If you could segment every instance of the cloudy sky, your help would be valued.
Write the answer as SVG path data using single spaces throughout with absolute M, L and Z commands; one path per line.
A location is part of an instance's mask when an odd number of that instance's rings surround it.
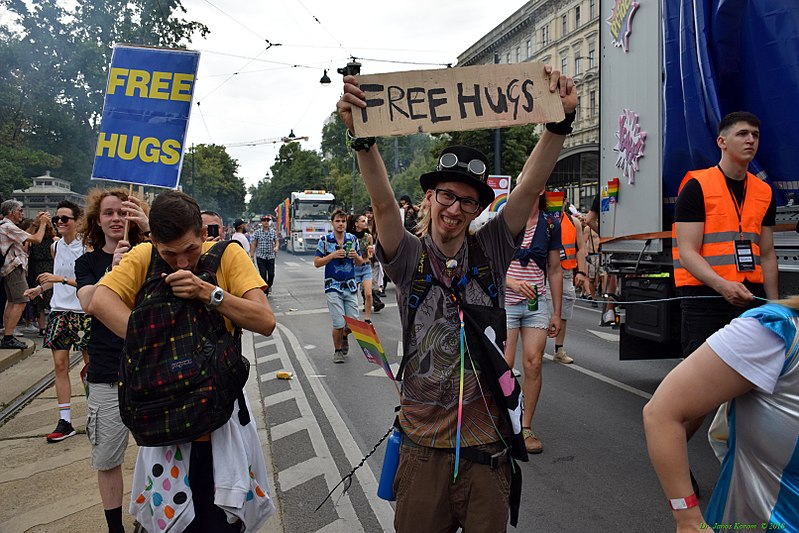
M 364 74 L 443 67 L 448 63 L 456 64 L 458 56 L 526 3 L 522 0 L 467 1 L 429 0 L 346 2 L 326 0 L 183 0 L 187 18 L 204 22 L 212 31 L 206 39 L 196 37 L 190 47 L 202 51 L 187 144 L 213 143 L 222 144 L 281 139 L 293 130 L 296 136 L 310 138 L 302 144 L 307 149 L 319 149 L 323 123 L 333 110 L 341 90 L 341 78 L 335 71 L 346 64 L 350 56 L 358 57 Z M 228 152 L 240 162 L 239 174 L 249 186 L 260 181 L 273 163 L 280 144 L 267 143 L 256 146 L 228 148 Z M 323 87 L 319 82 L 325 68 L 333 82 Z

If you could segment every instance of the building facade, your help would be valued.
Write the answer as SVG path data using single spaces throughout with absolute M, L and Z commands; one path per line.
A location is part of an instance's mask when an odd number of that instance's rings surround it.
M 24 216 L 28 218 L 35 218 L 40 211 L 48 211 L 54 216 L 57 204 L 63 200 L 70 200 L 81 207 L 85 207 L 86 196 L 72 191 L 70 182 L 50 175 L 50 171 L 46 171 L 45 175 L 32 178 L 32 186 L 23 190 L 14 190 L 12 198 L 22 201 Z
M 573 133 L 567 138 L 562 153 L 548 184 L 566 191 L 569 200 L 579 206 L 581 210 L 587 211 L 599 188 L 599 66 L 600 48 L 599 37 L 600 25 L 599 0 L 531 0 L 459 56 L 457 66 L 467 66 L 497 63 L 506 64 L 535 61 L 549 64 L 573 78 L 579 90 L 578 108 Z

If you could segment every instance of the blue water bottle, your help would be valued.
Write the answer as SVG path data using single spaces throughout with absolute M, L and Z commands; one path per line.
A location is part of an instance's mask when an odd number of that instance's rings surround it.
M 395 497 L 393 487 L 396 473 L 398 466 L 400 453 L 401 435 L 396 428 L 388 438 L 377 494 L 379 498 L 389 501 L 395 501 Z

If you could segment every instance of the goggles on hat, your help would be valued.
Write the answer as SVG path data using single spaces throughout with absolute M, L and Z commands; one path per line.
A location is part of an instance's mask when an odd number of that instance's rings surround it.
M 482 179 L 486 172 L 487 168 L 484 162 L 478 159 L 474 159 L 468 162 L 469 163 L 459 161 L 458 157 L 453 153 L 445 153 L 440 157 L 437 169 L 439 171 L 452 169 L 456 167 L 464 168 L 471 174 L 481 179 Z

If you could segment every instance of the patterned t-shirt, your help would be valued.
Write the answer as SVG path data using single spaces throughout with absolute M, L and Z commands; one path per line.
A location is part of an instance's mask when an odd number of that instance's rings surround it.
M 353 293 L 357 292 L 357 284 L 355 280 L 355 264 L 353 260 L 348 258 L 343 258 L 332 260 L 325 265 L 324 280 L 325 293 L 333 291 L 340 292 L 346 291 Z M 316 257 L 324 257 L 336 251 L 340 247 L 333 232 L 318 241 Z M 353 249 L 360 255 L 360 248 L 357 240 L 355 236 L 349 233 L 345 233 L 343 247 Z
M 448 294 L 440 286 L 433 284 L 425 299 L 417 309 L 413 324 L 409 324 L 408 299 L 411 293 L 411 284 L 420 259 L 423 245 L 427 247 L 433 272 L 441 272 L 446 261 L 429 236 L 422 240 L 406 231 L 393 260 L 386 265 L 379 242 L 377 253 L 386 271 L 398 288 L 397 298 L 403 330 L 403 348 L 407 358 L 399 419 L 402 430 L 414 442 L 423 446 L 439 448 L 454 448 L 456 444 L 460 372 L 459 326 L 458 309 Z M 478 367 L 477 374 L 467 365 L 464 374 L 463 420 L 460 446 L 475 446 L 499 441 L 496 427 L 500 424 L 499 410 Z M 476 237 L 489 261 L 501 302 L 504 297 L 504 278 L 507 267 L 522 235 L 513 238 L 501 214 L 477 231 Z M 491 299 L 480 287 L 476 280 L 471 279 L 464 290 L 464 302 L 490 307 Z M 465 242 L 455 257 L 460 271 L 468 262 L 468 248 Z

